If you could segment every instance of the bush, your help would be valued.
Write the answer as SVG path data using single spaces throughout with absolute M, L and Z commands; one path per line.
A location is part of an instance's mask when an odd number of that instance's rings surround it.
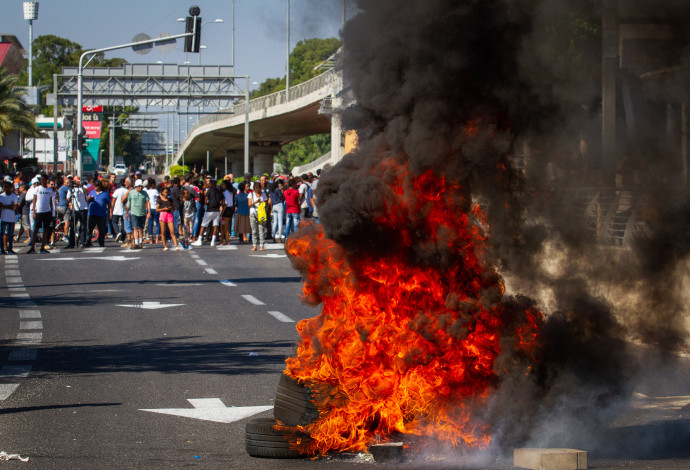
M 184 168 L 180 165 L 175 165 L 170 167 L 170 176 L 173 177 L 178 176 L 182 176 L 190 172 L 190 170 L 189 166 L 185 165 Z

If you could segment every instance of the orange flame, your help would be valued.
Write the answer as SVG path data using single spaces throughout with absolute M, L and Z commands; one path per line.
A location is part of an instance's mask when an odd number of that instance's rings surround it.
M 396 234 L 400 249 L 380 258 L 369 254 L 350 258 L 341 245 L 326 237 L 320 225 L 301 231 L 287 241 L 286 250 L 294 266 L 304 273 L 303 298 L 312 303 L 324 303 L 319 316 L 297 323 L 300 340 L 296 356 L 288 359 L 286 373 L 309 386 L 321 416 L 311 424 L 293 430 L 308 434 L 308 439 L 295 439 L 292 446 L 309 455 L 334 451 L 364 451 L 374 441 L 399 433 L 434 437 L 456 446 L 483 447 L 490 443 L 489 425 L 473 420 L 473 410 L 482 407 L 500 381 L 494 367 L 498 357 L 507 346 L 531 358 L 537 343 L 542 313 L 528 308 L 515 318 L 500 301 L 504 290 L 501 278 L 492 267 L 483 262 L 488 226 L 479 204 L 472 206 L 463 188 L 429 171 L 420 176 L 411 177 L 405 166 L 399 166 L 385 216 L 374 221 Z M 440 253 L 452 261 L 439 263 L 443 268 L 415 261 L 415 249 Z

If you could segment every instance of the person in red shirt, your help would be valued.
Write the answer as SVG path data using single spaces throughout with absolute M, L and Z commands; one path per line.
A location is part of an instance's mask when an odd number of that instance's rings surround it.
M 300 195 L 299 191 L 295 189 L 296 184 L 294 179 L 290 179 L 288 182 L 288 189 L 285 190 L 284 194 L 286 209 L 286 215 L 285 238 L 295 231 L 300 221 Z

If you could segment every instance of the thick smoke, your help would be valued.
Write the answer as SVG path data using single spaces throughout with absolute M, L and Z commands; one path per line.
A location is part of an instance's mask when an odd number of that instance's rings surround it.
M 496 366 L 501 383 L 488 409 L 476 411 L 493 426 L 497 447 L 528 443 L 544 445 L 592 444 L 581 439 L 608 421 L 635 385 L 636 360 L 630 352 L 632 340 L 670 354 L 686 344 L 684 297 L 689 224 L 687 203 L 671 189 L 677 170 L 666 158 L 645 158 L 638 153 L 668 150 L 637 116 L 639 132 L 619 135 L 621 179 L 643 173 L 649 181 L 639 193 L 631 194 L 652 216 L 645 218 L 636 237 L 601 238 L 601 220 L 591 217 L 608 194 L 618 202 L 616 213 L 626 214 L 624 189 L 615 186 L 595 199 L 579 188 L 600 185 L 601 74 L 601 2 L 538 0 L 431 0 L 402 3 L 396 0 L 359 1 L 360 13 L 345 26 L 342 71 L 357 103 L 342 114 L 344 125 L 359 132 L 360 148 L 329 171 L 319 183 L 320 216 L 327 236 L 341 244 L 350 256 L 383 254 L 400 246 L 400 235 L 375 222 L 393 209 L 395 172 L 390 164 L 406 165 L 415 176 L 430 170 L 463 187 L 453 205 L 467 209 L 476 201 L 487 211 L 490 239 L 486 262 L 498 266 L 508 283 L 505 303 L 535 304 L 547 314 L 537 368 L 531 376 L 516 376 L 499 367 L 521 359 L 505 355 Z M 417 263 L 443 265 L 453 259 L 440 243 L 424 243 L 423 233 L 408 254 Z M 640 93 L 633 98 L 638 111 L 659 110 Z M 645 88 L 639 77 L 625 78 L 633 91 Z M 414 198 L 418 188 L 406 187 L 403 197 Z M 686 50 L 682 43 L 676 58 L 682 64 Z M 676 4 L 653 2 L 656 7 L 672 9 Z M 536 300 L 510 295 L 524 293 Z M 622 168 L 632 161 L 632 171 Z

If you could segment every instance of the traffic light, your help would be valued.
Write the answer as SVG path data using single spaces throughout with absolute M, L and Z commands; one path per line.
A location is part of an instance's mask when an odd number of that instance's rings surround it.
M 79 150 L 86 150 L 88 146 L 88 139 L 85 133 L 79 133 L 77 137 L 77 146 Z
M 202 18 L 197 16 L 190 16 L 186 18 L 186 26 L 185 33 L 193 33 L 193 35 L 185 37 L 185 41 L 184 52 L 188 52 L 199 53 L 200 49 L 201 39 L 200 40 L 201 34 Z

